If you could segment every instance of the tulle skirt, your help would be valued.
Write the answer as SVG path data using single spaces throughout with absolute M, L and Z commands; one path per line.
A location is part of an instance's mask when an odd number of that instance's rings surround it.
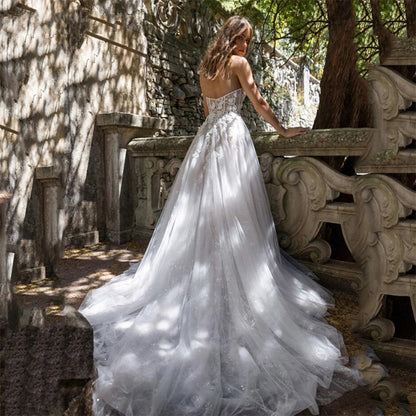
M 262 415 L 291 416 L 308 407 L 313 414 L 318 414 L 318 404 L 326 403 L 362 383 L 360 373 L 345 366 L 348 360 L 341 334 L 324 320 L 328 306 L 334 305 L 331 293 L 316 282 L 313 275 L 280 250 L 258 159 L 248 130 L 239 114 L 230 112 L 218 117 L 208 117 L 197 133 L 178 171 L 167 201 L 142 261 L 101 287 L 89 293 L 79 309 L 94 328 L 94 357 L 98 376 L 94 383 L 94 411 L 96 416 L 110 416 L 113 408 L 125 416 L 211 416 Z

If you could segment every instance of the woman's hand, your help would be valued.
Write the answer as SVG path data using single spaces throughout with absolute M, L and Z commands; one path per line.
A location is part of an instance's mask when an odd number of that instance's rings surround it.
M 309 129 L 308 128 L 300 127 L 292 127 L 294 128 L 290 128 L 284 129 L 284 133 L 281 133 L 281 135 L 287 138 L 305 134 Z

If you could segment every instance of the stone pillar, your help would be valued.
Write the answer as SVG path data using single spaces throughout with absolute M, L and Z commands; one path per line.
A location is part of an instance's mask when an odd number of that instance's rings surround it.
M 152 235 L 158 218 L 170 191 L 171 186 L 194 136 L 168 136 L 170 137 L 134 138 L 128 145 L 128 150 L 134 160 L 134 173 L 137 178 L 135 209 L 135 219 L 133 235 L 136 240 L 148 241 Z
M 56 263 L 60 256 L 60 248 L 61 244 L 59 236 L 59 191 L 60 185 L 59 176 L 53 167 L 49 166 L 47 167 L 40 167 L 36 169 L 36 178 L 41 183 L 42 189 L 42 213 L 43 227 L 42 238 L 43 260 L 47 275 L 54 275 Z
M 6 228 L 7 230 L 6 221 L 6 211 L 8 200 L 10 199 L 10 195 L 4 192 L 0 192 L 0 286 L 0 321 L 8 321 L 9 313 L 9 309 L 12 302 L 12 298 L 13 294 L 10 280 L 8 279 L 9 274 L 7 268 L 7 255 L 6 251 L 7 241 Z
M 129 162 L 129 156 L 127 152 L 127 145 L 134 137 L 143 136 L 152 136 L 156 131 L 168 128 L 168 121 L 163 119 L 149 117 L 125 113 L 109 113 L 97 115 L 97 126 L 102 129 L 104 136 L 103 144 L 104 148 L 105 204 L 106 238 L 114 243 L 119 244 L 130 239 L 133 228 L 134 214 L 134 207 L 132 207 L 134 197 L 132 189 L 135 185 L 130 181 L 135 180 L 126 172 L 126 167 Z
M 126 156 L 126 149 L 122 147 L 122 135 L 117 128 L 106 128 L 104 131 L 104 140 L 105 194 L 106 235 L 109 240 L 119 245 L 122 241 L 120 225 L 120 196 Z

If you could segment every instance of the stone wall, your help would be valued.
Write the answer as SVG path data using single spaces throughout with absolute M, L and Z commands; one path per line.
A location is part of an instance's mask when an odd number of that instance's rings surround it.
M 148 112 L 151 116 L 169 119 L 169 135 L 194 134 L 204 119 L 203 106 L 197 69 L 208 44 L 212 39 L 224 20 L 216 14 L 215 18 L 209 8 L 199 7 L 195 1 L 188 1 L 180 11 L 175 2 L 161 1 L 158 8 L 147 6 L 144 29 L 148 44 L 148 53 L 146 82 L 147 86 Z M 255 33 L 255 39 L 249 50 L 248 59 L 252 67 L 255 79 L 260 89 L 282 122 L 297 125 L 312 126 L 319 101 L 319 81 L 310 76 L 308 68 L 285 58 L 281 53 L 272 51 L 270 47 L 259 44 L 258 34 Z M 272 129 L 254 110 L 250 102 L 246 100 L 243 107 L 242 114 L 251 131 L 263 131 Z M 166 11 L 170 3 L 169 12 L 174 15 L 169 21 L 166 17 Z
M 97 173 L 92 170 L 89 182 L 87 176 L 93 137 L 99 139 L 100 133 L 94 128 L 97 113 L 119 111 L 143 114 L 146 110 L 145 93 L 146 41 L 141 29 L 139 13 L 131 15 L 128 27 L 106 17 L 116 15 L 110 2 L 106 2 L 107 10 L 103 5 L 91 15 L 91 10 L 77 1 L 28 1 L 24 4 L 16 2 L 2 3 L 0 80 L 2 92 L 0 104 L 1 145 L 0 166 L 1 188 L 12 193 L 8 213 L 8 236 L 10 249 L 17 251 L 17 261 L 19 270 L 32 269 L 43 264 L 45 222 L 44 209 L 51 201 L 44 199 L 45 184 L 35 176 L 37 169 L 50 168 L 54 173 L 57 212 L 54 225 L 58 240 L 71 243 L 72 236 L 83 234 L 85 243 L 97 241 L 96 202 L 89 186 Z
M 204 118 L 197 68 L 208 43 L 221 25 L 221 19 L 207 7 L 200 7 L 200 1 L 163 0 L 77 1 L 28 0 L 23 3 L 11 0 L 1 5 L 0 122 L 0 189 L 12 194 L 8 207 L 8 252 L 15 252 L 14 276 L 27 281 L 39 279 L 54 273 L 53 263 L 66 246 L 90 244 L 108 237 L 105 233 L 105 194 L 110 186 L 104 182 L 104 170 L 111 167 L 110 148 L 121 157 L 131 131 L 105 149 L 104 137 L 109 126 L 99 126 L 96 121 L 99 114 L 136 114 L 164 120 L 158 127 L 161 135 L 194 134 Z M 312 124 L 319 91 L 315 89 L 308 112 L 298 110 L 303 92 L 299 80 L 307 74 L 291 61 L 271 74 L 270 68 L 276 68 L 276 61 L 263 58 L 263 51 L 253 48 L 249 56 L 257 81 L 283 121 L 293 123 Z M 266 126 L 246 99 L 243 115 L 252 131 L 265 130 Z M 153 134 L 155 122 L 149 119 L 143 124 L 136 124 L 134 134 L 140 136 Z M 113 138 L 125 127 L 113 126 Z M 118 192 L 116 183 L 112 192 Z
M 300 125 L 312 128 L 319 102 L 320 88 L 320 82 L 310 74 L 309 67 L 311 60 L 307 57 L 303 57 L 299 64 L 287 59 L 283 54 L 270 48 L 265 48 L 262 61 L 264 78 L 262 92 L 265 97 L 274 110 L 278 118 L 286 125 Z M 267 125 L 260 130 L 272 131 L 271 126 Z

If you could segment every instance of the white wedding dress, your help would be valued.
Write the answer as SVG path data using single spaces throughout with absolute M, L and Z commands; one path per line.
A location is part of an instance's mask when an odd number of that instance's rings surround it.
M 307 408 L 318 415 L 318 404 L 330 402 L 344 392 L 362 383 L 359 371 L 345 367 L 347 360 L 342 335 L 322 318 L 333 301 L 331 294 L 314 280 L 310 272 L 280 251 L 259 162 L 248 130 L 239 113 L 245 94 L 240 88 L 218 99 L 207 98 L 209 115 L 197 133 L 176 176 L 167 201 L 142 261 L 101 287 L 89 293 L 79 309 L 94 328 L 94 357 L 98 376 L 94 383 L 94 415 L 99 416 L 120 415 L 135 416 L 291 416 Z

